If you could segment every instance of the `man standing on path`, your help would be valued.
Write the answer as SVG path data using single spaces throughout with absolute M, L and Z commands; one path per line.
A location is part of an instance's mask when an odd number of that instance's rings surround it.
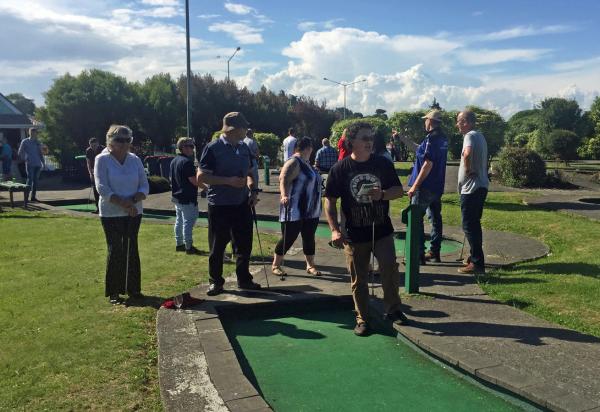
M 253 177 L 256 187 L 259 188 L 258 162 L 260 155 L 258 144 L 254 138 L 254 131 L 250 128 L 247 130 L 245 138 L 243 139 L 243 143 L 247 145 L 250 150 L 252 157 L 252 165 L 254 173 Z
M 325 138 L 322 141 L 322 147 L 316 152 L 315 159 L 315 168 L 321 173 L 328 173 L 332 166 L 337 162 L 338 158 L 338 154 L 336 150 L 332 147 L 330 145 L 329 139 Z
M 170 164 L 170 170 L 172 193 L 172 202 L 174 203 L 176 214 L 176 219 L 174 227 L 176 246 L 176 251 L 184 251 L 188 254 L 199 254 L 200 252 L 193 244 L 193 229 L 198 216 L 198 185 L 197 172 L 194 163 L 194 153 L 195 145 L 193 139 L 188 137 L 181 137 L 177 143 L 177 155 Z
M 293 156 L 295 148 L 297 141 L 296 137 L 294 135 L 295 133 L 293 128 L 288 129 L 288 137 L 286 137 L 283 141 L 283 163 L 284 163 L 290 158 Z
M 418 232 L 420 236 L 420 259 L 422 265 L 427 260 L 441 261 L 440 255 L 442 235 L 441 198 L 444 191 L 448 144 L 447 138 L 441 129 L 442 115 L 439 110 L 432 110 L 424 116 L 427 135 L 416 150 L 413 171 L 408 183 L 410 188 L 407 193 L 412 205 L 418 206 L 423 215 L 427 209 L 432 225 L 431 250 L 425 255 L 425 246 L 423 220 L 419 219 L 420 225 Z
M 372 252 L 378 260 L 384 295 L 384 306 L 387 319 L 403 324 L 408 321 L 400 309 L 399 280 L 393 236 L 394 231 L 389 215 L 389 201 L 402 197 L 403 189 L 392 163 L 382 161 L 372 154 L 374 135 L 372 127 L 367 122 L 358 122 L 349 127 L 346 136 L 346 143 L 353 152 L 350 156 L 334 165 L 329 174 L 326 186 L 325 201 L 326 215 L 332 234 L 331 238 L 333 245 L 344 248 L 347 266 L 351 276 L 351 287 L 356 313 L 356 326 L 353 332 L 360 337 L 368 334 L 368 319 L 369 297 L 368 282 L 370 257 Z M 337 215 L 337 198 L 341 198 L 341 207 L 346 219 L 345 226 L 347 238 L 343 236 Z
M 222 136 L 205 146 L 200 161 L 200 167 L 198 173 L 198 182 L 209 185 L 207 196 L 208 202 L 208 218 L 210 237 L 209 273 L 210 285 L 207 294 L 212 297 L 223 292 L 223 257 L 226 245 L 231 239 L 235 245 L 237 282 L 240 289 L 258 290 L 262 286 L 253 282 L 253 278 L 249 271 L 249 262 L 252 249 L 253 233 L 253 225 L 252 208 L 256 205 L 258 189 L 253 179 L 252 156 L 248 147 L 242 143 L 249 124 L 241 112 L 232 112 L 225 115 L 223 121 Z
M 31 202 L 37 202 L 36 193 L 40 174 L 45 165 L 42 151 L 41 144 L 37 138 L 37 129 L 31 128 L 29 132 L 30 137 L 25 139 L 22 141 L 18 150 L 18 156 L 25 161 L 27 178 L 26 184 L 30 187 L 31 195 Z
M 485 261 L 482 246 L 482 236 L 481 219 L 485 200 L 487 196 L 489 184 L 488 173 L 488 157 L 487 144 L 483 134 L 476 130 L 476 114 L 468 109 L 459 113 L 457 117 L 457 126 L 460 132 L 464 137 L 458 176 L 458 190 L 460 197 L 463 230 L 470 246 L 470 254 L 467 265 L 459 269 L 457 272 L 471 274 L 485 274 Z
M 104 150 L 104 146 L 100 145 L 95 137 L 89 139 L 89 147 L 85 150 L 86 162 L 88 171 L 94 195 L 95 203 L 95 211 L 91 213 L 98 214 L 99 212 L 98 206 L 99 198 L 99 194 L 96 188 L 94 176 L 94 172 L 95 158 L 99 154 Z

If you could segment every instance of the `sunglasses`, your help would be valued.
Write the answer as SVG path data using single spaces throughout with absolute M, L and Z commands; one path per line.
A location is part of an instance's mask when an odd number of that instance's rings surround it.
M 131 143 L 131 140 L 128 138 L 113 138 L 112 141 L 116 143 Z
M 195 148 L 195 145 L 191 144 L 184 144 L 186 145 L 182 145 L 182 147 Z

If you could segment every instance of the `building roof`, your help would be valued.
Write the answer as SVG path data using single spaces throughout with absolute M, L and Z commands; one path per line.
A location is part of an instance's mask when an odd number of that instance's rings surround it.
M 25 128 L 30 127 L 33 125 L 31 121 L 28 116 L 24 114 L 11 102 L 5 96 L 0 93 L 0 128 Z

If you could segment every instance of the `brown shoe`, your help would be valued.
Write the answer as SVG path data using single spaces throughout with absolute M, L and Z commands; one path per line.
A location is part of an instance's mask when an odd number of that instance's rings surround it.
M 432 252 L 431 250 L 426 253 L 425 253 L 424 257 L 426 261 L 432 261 L 436 263 L 440 263 L 441 261 L 440 253 L 438 252 Z
M 366 323 L 364 322 L 360 322 L 362 323 L 357 323 L 354 329 L 354 334 L 358 336 L 367 336 L 368 334 L 368 327 Z
M 460 273 L 467 274 L 485 274 L 485 268 L 483 267 L 478 266 L 471 262 L 470 263 L 463 267 L 458 269 L 459 274 Z

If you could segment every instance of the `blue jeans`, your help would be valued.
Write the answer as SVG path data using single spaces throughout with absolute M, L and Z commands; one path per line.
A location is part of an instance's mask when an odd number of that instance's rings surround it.
M 419 207 L 422 213 L 422 214 L 419 220 L 419 225 L 418 232 L 420 235 L 420 253 L 422 256 L 425 252 L 425 242 L 424 231 L 423 218 L 427 209 L 433 204 L 437 202 L 440 206 L 441 211 L 441 201 L 439 196 L 430 191 L 426 189 L 419 189 L 415 191 L 415 192 L 411 200 L 411 205 L 415 205 Z M 441 231 L 440 233 L 440 245 L 441 243 Z M 441 217 L 440 220 L 441 223 Z
M 480 188 L 471 194 L 461 194 L 460 199 L 462 219 L 462 225 L 464 233 L 470 245 L 470 260 L 475 266 L 483 268 L 485 263 L 482 245 L 482 235 L 481 220 L 484 204 L 488 191 L 486 188 Z
M 438 198 L 432 202 L 431 202 L 426 212 L 428 218 L 431 224 L 430 241 L 430 250 L 432 253 L 439 254 L 440 253 L 443 234 L 443 225 L 441 213 L 442 204 L 441 203 L 441 198 Z
M 26 183 L 30 188 L 31 198 L 32 200 L 36 198 L 36 193 L 38 185 L 39 178 L 41 171 L 41 166 L 31 166 L 28 164 L 26 164 L 26 168 L 27 178 Z
M 174 229 L 176 245 L 181 245 L 185 243 L 186 250 L 192 248 L 193 241 L 192 234 L 194 225 L 198 217 L 198 205 L 192 203 L 186 204 L 174 203 L 176 212 L 176 219 Z

